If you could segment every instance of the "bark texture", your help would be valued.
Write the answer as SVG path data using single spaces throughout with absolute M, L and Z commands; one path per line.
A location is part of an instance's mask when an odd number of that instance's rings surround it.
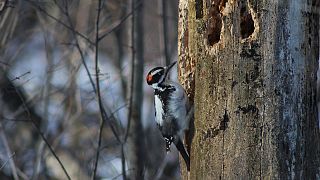
M 265 1 L 251 0 L 181 0 L 179 8 L 179 69 L 180 80 L 191 95 L 194 89 L 195 117 L 195 134 L 191 148 L 191 179 L 320 179 L 320 137 L 317 114 L 316 93 L 316 73 L 318 69 L 319 47 L 319 5 L 316 0 L 298 0 L 294 1 L 284 0 Z

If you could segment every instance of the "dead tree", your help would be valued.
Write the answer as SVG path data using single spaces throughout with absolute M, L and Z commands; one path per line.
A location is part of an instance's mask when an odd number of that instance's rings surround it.
M 191 148 L 191 179 L 254 179 L 258 178 L 285 179 L 316 179 L 320 177 L 320 144 L 319 121 L 317 115 L 316 88 L 316 73 L 318 69 L 319 47 L 319 5 L 316 0 L 281 1 L 225 0 L 181 0 L 179 7 L 179 51 L 180 79 L 187 89 L 191 98 L 194 96 L 195 112 L 195 134 Z

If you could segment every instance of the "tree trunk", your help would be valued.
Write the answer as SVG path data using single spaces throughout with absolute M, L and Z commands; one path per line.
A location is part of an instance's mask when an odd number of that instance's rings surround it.
M 293 1 L 283 0 L 265 1 L 243 0 L 194 0 L 181 0 L 179 8 L 179 73 L 181 82 L 187 89 L 192 99 L 194 89 L 195 119 L 195 134 L 191 148 L 191 179 L 320 179 L 320 137 L 316 98 L 316 73 L 318 69 L 319 45 L 319 5 L 316 5 L 317 0 L 299 0 Z
M 131 11 L 133 14 L 132 26 L 133 30 L 131 34 L 133 63 L 132 71 L 133 81 L 131 87 L 133 91 L 131 92 L 132 103 L 130 107 L 131 109 L 130 125 L 129 127 L 128 146 L 130 177 L 129 179 L 136 180 L 143 179 L 144 175 L 145 156 L 144 137 L 144 133 L 142 123 L 141 106 L 142 108 L 143 92 L 142 90 L 143 86 L 144 59 L 143 32 L 143 0 L 132 0 L 133 3 Z M 136 6 L 138 8 L 135 10 Z

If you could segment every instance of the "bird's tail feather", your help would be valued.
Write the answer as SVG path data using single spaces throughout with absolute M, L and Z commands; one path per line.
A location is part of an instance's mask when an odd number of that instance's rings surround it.
M 181 140 L 179 139 L 176 145 L 176 146 L 178 150 L 182 156 L 186 164 L 187 170 L 188 171 L 190 171 L 190 159 L 189 155 L 186 150 Z

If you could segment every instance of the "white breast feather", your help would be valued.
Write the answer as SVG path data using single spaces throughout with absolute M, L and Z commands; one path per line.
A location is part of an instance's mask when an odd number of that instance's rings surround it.
M 164 112 L 163 110 L 161 101 L 159 97 L 157 96 L 155 96 L 155 106 L 156 110 L 155 108 L 156 112 L 156 121 L 161 127 L 162 125 L 163 120 L 162 117 Z

